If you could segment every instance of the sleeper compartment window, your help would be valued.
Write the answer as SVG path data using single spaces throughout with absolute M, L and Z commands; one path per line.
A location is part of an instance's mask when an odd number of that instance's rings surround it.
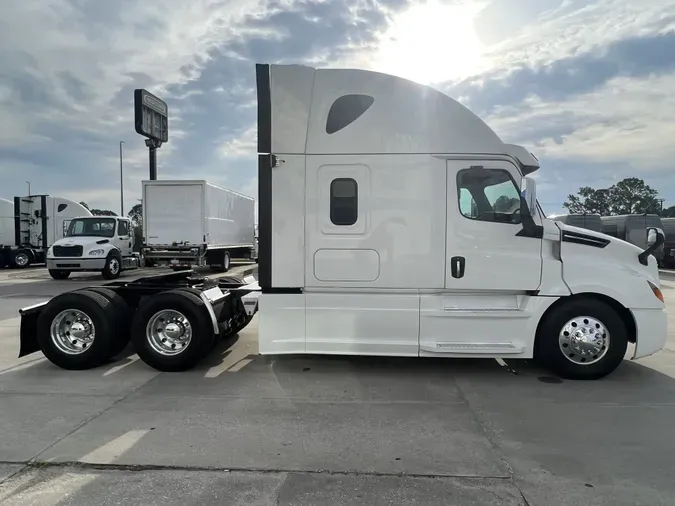
M 330 185 L 330 219 L 333 224 L 339 226 L 350 226 L 355 224 L 358 219 L 358 184 L 353 178 L 335 178 Z

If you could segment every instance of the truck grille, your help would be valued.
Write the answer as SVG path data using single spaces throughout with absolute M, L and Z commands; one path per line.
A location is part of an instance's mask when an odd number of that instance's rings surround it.
M 55 257 L 78 257 L 82 256 L 83 251 L 83 247 L 78 245 L 79 246 L 53 246 L 53 253 Z

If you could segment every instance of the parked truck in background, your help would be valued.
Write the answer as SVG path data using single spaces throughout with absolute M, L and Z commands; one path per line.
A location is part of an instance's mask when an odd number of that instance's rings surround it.
M 600 214 L 563 214 L 565 215 L 550 216 L 549 218 L 555 221 L 559 221 L 568 225 L 598 232 L 602 232 L 602 222 Z
M 212 349 L 215 337 L 240 330 L 259 311 L 258 349 L 261 354 L 326 354 L 466 358 L 534 359 L 563 377 L 595 380 L 612 372 L 622 361 L 631 342 L 633 359 L 651 355 L 665 347 L 667 321 L 656 261 L 651 254 L 665 239 L 659 229 L 650 226 L 646 250 L 603 234 L 547 219 L 536 200 L 536 182 L 529 175 L 540 168 L 537 159 L 522 147 L 505 143 L 479 118 L 452 98 L 430 87 L 385 74 L 360 70 L 316 69 L 298 65 L 257 65 L 259 217 L 259 280 L 209 279 L 182 272 L 78 290 L 21 310 L 21 357 L 39 350 L 60 367 L 79 369 L 101 365 L 124 347 L 129 335 L 141 360 L 160 370 L 175 371 L 192 367 Z M 178 198 L 178 210 L 189 206 Z
M 607 216 L 601 217 L 602 227 L 602 232 L 608 235 L 628 242 L 642 249 L 644 249 L 650 246 L 649 231 L 652 227 L 663 231 L 664 229 L 661 217 L 655 214 L 630 214 L 626 215 Z M 659 266 L 663 266 L 664 250 L 664 245 L 661 245 L 652 253 L 657 260 Z M 667 235 L 664 231 L 665 240 L 667 240 Z
M 255 207 L 254 199 L 203 180 L 154 180 L 142 182 L 143 222 L 144 240 L 142 251 L 146 265 L 166 265 L 176 269 L 207 266 L 217 272 L 226 272 L 230 267 L 231 259 L 255 259 L 254 221 Z
M 671 268 L 675 268 L 675 218 L 661 218 L 663 229 L 665 236 L 665 242 L 663 248 L 663 263 L 665 267 Z
M 10 221 L 6 215 L 9 211 L 9 207 L 4 200 L 0 205 L 2 213 L 2 233 L 0 245 L 0 263 L 13 268 L 23 268 L 36 263 L 45 263 L 46 254 L 49 248 L 59 239 L 63 237 L 70 222 L 73 218 L 80 216 L 91 216 L 90 211 L 79 203 L 64 198 L 45 195 L 35 195 L 14 198 Z
M 64 237 L 56 242 L 49 248 L 46 258 L 47 268 L 52 278 L 59 280 L 68 278 L 72 272 L 101 272 L 104 279 L 117 279 L 123 270 L 137 269 L 141 263 L 140 255 L 134 252 L 134 246 L 135 236 L 130 219 L 111 216 L 84 216 L 75 218 L 70 221 Z
M 4 245 L 9 244 L 13 245 L 15 240 L 14 225 L 14 203 L 9 200 L 0 198 L 0 250 L 4 250 Z M 4 254 L 0 251 L 0 269 L 4 268 L 6 265 Z

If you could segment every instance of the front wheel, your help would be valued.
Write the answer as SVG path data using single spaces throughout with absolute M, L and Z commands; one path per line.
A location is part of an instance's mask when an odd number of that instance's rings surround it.
M 599 379 L 613 372 L 621 363 L 626 353 L 628 341 L 628 332 L 625 324 L 620 315 L 610 306 L 598 300 L 590 299 L 578 299 L 563 304 L 553 309 L 542 322 L 538 332 L 535 353 L 536 357 L 547 367 L 563 378 L 591 380 Z
M 119 277 L 121 273 L 121 259 L 118 255 L 112 254 L 107 257 L 105 266 L 101 272 L 103 278 L 111 280 Z
M 72 271 L 65 270 L 61 270 L 51 269 L 50 268 L 49 273 L 52 278 L 56 280 L 63 280 L 67 279 L 70 275 Z

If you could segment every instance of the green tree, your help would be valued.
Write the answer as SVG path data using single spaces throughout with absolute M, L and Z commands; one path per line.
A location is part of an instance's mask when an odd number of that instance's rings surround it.
M 142 226 L 143 212 L 141 203 L 140 203 L 133 206 L 128 213 L 128 216 L 136 227 Z
M 607 215 L 611 214 L 610 194 L 608 189 L 602 189 L 596 190 L 590 187 L 581 187 L 576 195 L 569 195 L 567 201 L 563 205 L 570 213 L 577 214 L 594 214 Z
M 589 187 L 581 187 L 576 195 L 569 195 L 563 206 L 571 213 L 580 214 L 587 213 L 591 214 L 612 215 L 650 213 L 660 213 L 660 206 L 658 198 L 658 192 L 649 186 L 642 180 L 638 178 L 626 178 L 605 189 L 596 189 Z

